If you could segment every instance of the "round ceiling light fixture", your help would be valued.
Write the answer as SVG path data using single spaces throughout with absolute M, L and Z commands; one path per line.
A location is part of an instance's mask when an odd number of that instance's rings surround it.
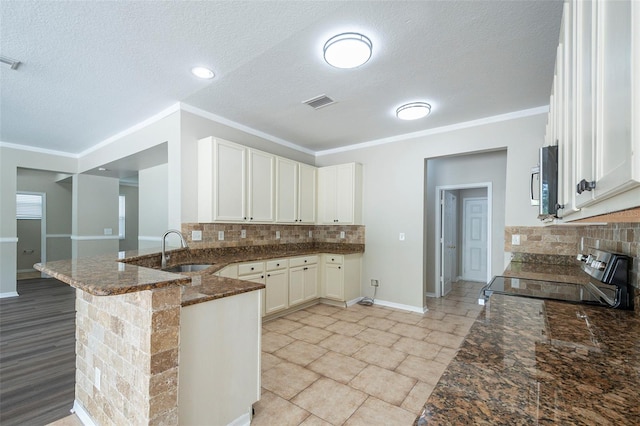
M 396 109 L 396 115 L 399 119 L 406 120 L 414 120 L 419 119 L 425 117 L 430 114 L 431 110 L 431 105 L 427 103 L 423 102 L 415 102 L 411 103 L 405 104 Z
M 346 69 L 359 67 L 365 63 L 370 59 L 372 52 L 372 43 L 369 38 L 359 33 L 348 32 L 339 34 L 329 39 L 325 44 L 323 49 L 325 61 L 332 66 L 337 68 Z
M 214 78 L 215 75 L 213 71 L 205 67 L 197 66 L 198 67 L 193 67 L 191 70 L 192 74 L 199 78 L 204 79 L 210 79 Z

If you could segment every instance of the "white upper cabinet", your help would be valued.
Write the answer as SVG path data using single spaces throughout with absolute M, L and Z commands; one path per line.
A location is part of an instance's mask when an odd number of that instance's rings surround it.
M 550 108 L 550 114 L 545 143 L 559 145 L 559 204 L 565 204 L 561 214 L 570 220 L 640 206 L 640 110 L 640 2 L 629 0 L 566 0 Z
M 298 223 L 312 224 L 316 222 L 316 209 L 317 187 L 317 168 L 303 163 L 298 163 Z
M 324 224 L 362 224 L 362 165 L 355 163 L 349 163 L 333 166 L 318 168 L 318 189 L 319 215 L 318 222 Z
M 231 222 L 272 222 L 274 218 L 274 195 L 275 159 L 273 155 L 250 149 L 240 145 L 217 138 L 209 137 L 198 141 L 198 222 L 224 221 Z
M 277 162 L 276 207 L 276 222 L 283 223 L 315 223 L 316 199 L 316 168 L 312 166 L 286 159 L 278 157 L 276 161 Z
M 244 219 L 253 222 L 274 222 L 275 176 L 275 156 L 259 151 L 247 149 L 248 163 L 248 172 L 249 174 L 247 191 L 248 199 L 248 209 Z

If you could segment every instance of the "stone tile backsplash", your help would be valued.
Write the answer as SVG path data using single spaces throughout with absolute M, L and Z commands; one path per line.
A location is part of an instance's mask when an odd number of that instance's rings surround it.
M 640 223 L 634 222 L 626 223 L 612 223 L 601 225 L 569 226 L 509 227 L 505 227 L 505 252 L 511 252 L 513 260 L 526 261 L 530 256 L 538 255 L 537 260 L 554 257 L 548 255 L 560 255 L 566 259 L 574 258 L 577 253 L 587 253 L 592 248 L 625 254 L 632 257 L 631 283 L 636 288 L 640 289 Z M 640 312 L 640 291 L 636 291 L 635 303 L 636 307 L 636 312 Z M 512 245 L 512 238 L 515 234 L 520 235 L 520 245 Z
M 191 248 L 228 247 L 315 242 L 330 243 L 364 244 L 365 236 L 365 227 L 360 225 L 294 225 L 272 224 L 232 224 L 210 223 L 182 223 L 182 232 Z M 194 230 L 202 231 L 202 241 L 192 241 L 192 234 Z M 219 240 L 218 235 L 219 231 L 224 231 L 224 240 Z M 246 231 L 246 236 L 242 238 L 242 230 Z M 341 232 L 344 232 L 344 238 L 341 238 Z

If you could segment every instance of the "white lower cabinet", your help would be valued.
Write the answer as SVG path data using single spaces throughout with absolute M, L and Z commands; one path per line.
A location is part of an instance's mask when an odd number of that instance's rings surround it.
M 288 290 L 289 278 L 289 272 L 287 268 L 288 261 L 285 258 L 266 262 L 267 268 L 265 282 L 264 315 L 270 314 L 289 307 L 289 294 Z
M 322 264 L 322 289 L 321 296 L 326 298 L 343 302 L 349 302 L 357 299 L 360 295 L 361 259 L 361 254 L 342 255 L 332 254 L 324 254 Z
M 317 298 L 318 294 L 317 284 L 318 280 L 318 267 L 317 269 L 318 256 L 306 256 L 304 257 L 290 259 L 289 282 L 289 305 L 293 306 L 300 303 Z

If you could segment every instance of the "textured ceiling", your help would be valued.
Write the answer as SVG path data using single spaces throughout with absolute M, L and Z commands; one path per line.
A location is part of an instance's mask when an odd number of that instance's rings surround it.
M 318 151 L 546 105 L 550 93 L 563 1 L 248 1 L 158 2 L 136 1 L 106 2 L 84 1 L 1 1 L 1 54 L 23 62 L 17 71 L 0 66 L 0 141 L 77 154 L 173 105 L 180 101 L 313 151 Z M 372 59 L 359 69 L 341 70 L 330 67 L 322 60 L 322 46 L 329 37 L 343 31 L 361 31 L 371 38 L 374 48 Z M 424 99 L 434 105 L 430 117 L 413 122 L 398 121 L 392 113 L 402 103 Z M 214 80 L 200 81 L 188 72 L 193 65 L 208 65 L 217 74 Z M 301 102 L 324 93 L 338 102 L 316 111 Z

